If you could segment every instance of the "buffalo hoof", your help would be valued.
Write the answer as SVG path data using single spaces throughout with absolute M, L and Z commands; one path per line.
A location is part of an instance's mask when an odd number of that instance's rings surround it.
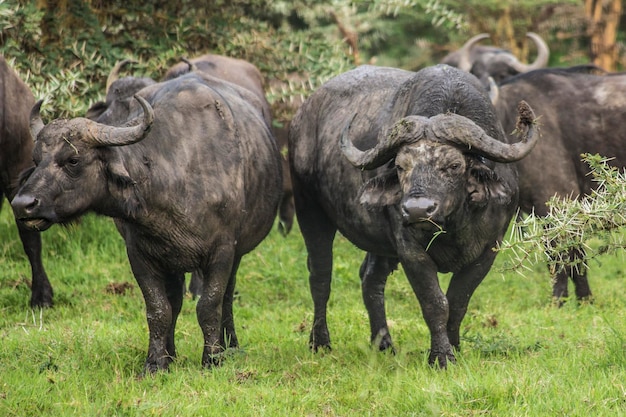
M 49 308 L 53 307 L 53 301 L 52 292 L 41 295 L 31 295 L 30 305 L 32 309 L 41 308 Z
M 142 378 L 148 375 L 153 375 L 161 371 L 168 372 L 170 363 L 172 362 L 172 358 L 168 358 L 164 360 L 154 361 L 146 361 L 143 371 L 138 377 Z
M 377 346 L 379 351 L 384 352 L 389 352 L 395 355 L 396 353 L 395 349 L 392 342 L 391 337 L 388 332 L 387 334 L 377 336 L 372 342 L 372 346 Z
M 331 348 L 330 340 L 329 336 L 327 332 L 319 332 L 314 330 L 311 333 L 309 341 L 309 346 L 312 351 L 317 352 L 321 349 L 327 351 L 333 350 Z
M 204 368 L 211 369 L 222 365 L 222 362 L 226 356 L 224 352 L 219 352 L 215 353 L 204 353 L 202 356 L 202 367 Z
M 53 291 L 51 286 L 46 278 L 44 284 L 40 285 L 33 285 L 32 288 L 30 303 L 31 308 L 48 308 L 53 306 Z
M 428 361 L 430 366 L 436 366 L 440 369 L 446 369 L 449 362 L 453 364 L 456 363 L 455 357 L 451 350 L 445 353 L 432 351 L 431 350 Z

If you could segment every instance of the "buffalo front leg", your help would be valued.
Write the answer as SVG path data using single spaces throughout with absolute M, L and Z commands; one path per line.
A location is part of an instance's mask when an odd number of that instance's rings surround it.
M 39 232 L 31 231 L 26 229 L 18 223 L 18 232 L 23 245 L 24 250 L 30 263 L 32 275 L 31 296 L 30 304 L 32 308 L 41 307 L 52 307 L 53 303 L 53 290 L 46 273 L 42 261 L 41 253 L 42 251 L 41 236 Z
M 416 245 L 408 247 L 411 241 L 407 239 L 399 247 L 400 261 L 404 269 L 410 284 L 420 304 L 425 321 L 429 329 L 431 337 L 431 347 L 428 361 L 432 366 L 436 363 L 442 368 L 446 368 L 449 361 L 454 363 L 455 359 L 446 329 L 449 313 L 448 301 L 439 284 L 436 266 L 429 256 Z
M 495 252 L 488 249 L 484 254 L 471 264 L 453 275 L 448 288 L 446 296 L 449 304 L 449 316 L 447 326 L 448 337 L 451 344 L 454 348 L 458 349 L 460 345 L 460 325 L 467 311 L 468 305 L 471 297 L 490 269 L 495 258 Z
M 196 307 L 197 318 L 204 337 L 204 344 L 202 360 L 202 366 L 208 368 L 219 365 L 222 359 L 224 348 L 223 321 L 224 303 L 234 263 L 234 248 L 230 245 L 221 245 L 214 250 L 211 258 L 206 266 L 202 268 L 202 285 L 201 294 Z M 230 313 L 232 317 L 232 295 L 231 293 L 230 308 Z M 232 289 L 234 293 L 234 281 L 233 279 Z
M 362 294 L 364 303 L 368 312 L 371 334 L 371 343 L 377 346 L 381 351 L 389 349 L 394 352 L 392 341 L 387 324 L 385 307 L 384 292 L 387 279 L 389 275 L 397 266 L 398 261 L 390 258 L 375 255 L 371 253 L 367 253 L 359 272 L 361 280 Z
M 149 342 L 148 353 L 144 368 L 144 373 L 153 373 L 159 370 L 167 370 L 175 355 L 174 341 L 173 337 L 176 318 L 182 302 L 182 290 L 181 275 L 169 275 L 147 262 L 133 250 L 129 248 L 128 255 L 133 273 L 144 297 L 146 308 L 146 314 L 149 330 Z M 177 300 L 178 294 L 180 294 L 180 303 L 176 302 L 173 307 L 170 300 Z

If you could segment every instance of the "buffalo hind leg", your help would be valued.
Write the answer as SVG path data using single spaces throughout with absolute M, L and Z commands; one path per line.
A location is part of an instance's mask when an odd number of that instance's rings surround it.
M 556 272 L 552 271 L 553 279 L 553 300 L 558 306 L 562 306 L 568 295 L 568 282 L 570 278 L 574 285 L 577 299 L 581 301 L 587 300 L 591 300 L 592 296 L 587 277 L 587 268 L 581 261 L 585 255 L 584 249 L 580 248 L 574 248 L 568 254 L 568 261 L 571 263 L 567 265 L 559 264 L 555 265 Z
M 313 324 L 309 340 L 309 346 L 314 352 L 321 348 L 330 349 L 330 338 L 327 323 L 327 304 L 330 296 L 333 260 L 333 243 L 337 228 L 324 213 L 323 210 L 315 200 L 307 198 L 301 193 L 297 192 L 298 188 L 294 186 L 294 196 L 298 223 L 307 249 L 307 265 L 309 273 L 309 284 L 314 306 L 314 313 Z
M 223 299 L 222 316 L 221 345 L 227 348 L 237 348 L 239 345 L 235 330 L 233 308 L 237 271 L 240 263 L 241 257 L 237 257 L 234 262 L 226 290 Z
M 232 314 L 232 295 L 226 296 L 235 260 L 234 249 L 231 245 L 225 244 L 215 249 L 208 263 L 202 270 L 202 291 L 196 307 L 197 318 L 204 337 L 204 345 L 202 359 L 202 366 L 209 368 L 220 364 L 225 350 L 223 333 L 224 329 L 224 300 L 230 298 L 229 307 L 230 311 L 225 315 Z M 231 291 L 235 292 L 233 279 Z M 234 336 L 234 329 L 232 329 L 232 336 Z
M 175 338 L 175 329 L 178 317 L 182 308 L 185 288 L 184 286 L 185 282 L 185 278 L 184 273 L 178 273 L 174 274 L 170 274 L 166 279 L 165 285 L 167 297 L 171 308 L 171 321 L 166 344 L 167 352 L 172 359 L 176 357 Z
M 361 283 L 363 300 L 369 316 L 371 335 L 371 341 L 372 345 L 377 346 L 381 351 L 388 350 L 395 353 L 387 324 L 385 307 L 384 292 L 387 279 L 391 272 L 397 268 L 398 260 L 394 259 L 367 253 L 359 272 Z

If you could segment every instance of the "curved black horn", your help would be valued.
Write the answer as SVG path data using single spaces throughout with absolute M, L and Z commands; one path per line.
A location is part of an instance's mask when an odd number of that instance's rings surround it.
M 418 141 L 424 134 L 425 127 L 428 123 L 428 119 L 420 116 L 409 116 L 404 118 L 399 121 L 384 135 L 379 135 L 378 142 L 374 148 L 362 151 L 355 147 L 349 138 L 349 132 L 350 126 L 356 115 L 356 113 L 344 128 L 341 136 L 340 145 L 341 151 L 351 164 L 362 169 L 374 169 L 382 165 L 394 157 L 399 146 L 406 143 L 412 143 Z
M 471 71 L 473 64 L 470 58 L 470 52 L 473 46 L 477 43 L 482 40 L 491 37 L 486 33 L 481 33 L 469 39 L 457 52 L 459 55 L 458 68 L 464 71 L 469 72 Z
M 182 61 L 188 65 L 188 72 L 192 72 L 197 70 L 198 69 L 197 66 L 188 59 L 183 57 L 181 60 Z
M 87 132 L 84 136 L 84 140 L 91 145 L 95 147 L 106 146 L 122 146 L 132 144 L 140 141 L 145 138 L 152 126 L 154 119 L 154 112 L 150 104 L 142 96 L 134 95 L 134 97 L 140 104 L 143 109 L 143 119 L 141 123 L 135 126 L 125 127 L 118 127 L 106 125 L 87 120 L 87 124 L 86 128 Z
M 45 126 L 43 121 L 40 115 L 40 111 L 43 100 L 39 99 L 32 108 L 30 114 L 29 119 L 29 123 L 30 133 L 33 141 L 36 141 L 39 133 Z
M 511 67 L 517 71 L 521 73 L 531 71 L 537 69 L 544 68 L 548 64 L 550 52 L 548 45 L 545 42 L 539 35 L 533 32 L 529 32 L 525 35 L 529 38 L 533 40 L 537 48 L 537 56 L 534 62 L 530 64 L 524 64 L 516 59 L 511 62 Z
M 474 152 L 484 156 L 493 161 L 507 163 L 519 160 L 526 156 L 534 147 L 539 137 L 536 133 L 535 115 L 532 109 L 525 101 L 521 101 L 518 106 L 518 119 L 516 131 L 521 132 L 526 131 L 520 142 L 512 144 L 505 143 L 491 137 L 480 127 L 470 120 L 462 116 L 454 114 L 442 114 L 431 118 L 431 129 L 437 140 L 447 141 L 466 146 Z
M 126 65 L 131 63 L 136 64 L 137 62 L 133 60 L 129 59 L 125 59 L 117 62 L 111 71 L 107 79 L 105 93 L 107 95 L 111 86 L 115 81 L 119 79 L 119 73 L 122 68 Z

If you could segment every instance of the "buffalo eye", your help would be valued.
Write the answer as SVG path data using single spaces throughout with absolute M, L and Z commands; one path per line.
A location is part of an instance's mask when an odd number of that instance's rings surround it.
M 77 166 L 79 162 L 79 158 L 77 157 L 72 157 L 67 160 L 67 164 L 72 167 L 76 167 Z
M 460 162 L 454 162 L 450 164 L 445 168 L 446 173 L 447 172 L 450 173 L 454 173 L 458 172 L 461 169 L 462 165 Z

